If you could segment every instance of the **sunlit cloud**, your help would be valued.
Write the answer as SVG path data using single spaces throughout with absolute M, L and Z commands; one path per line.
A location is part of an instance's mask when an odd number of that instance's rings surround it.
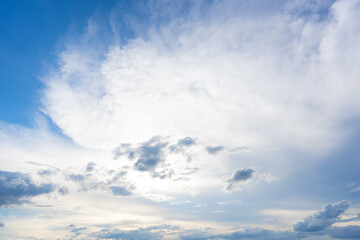
M 360 111 L 360 68 L 356 66 L 360 61 L 360 4 L 357 0 L 287 1 L 192 1 L 120 1 L 104 14 L 99 8 L 80 31 L 71 29 L 57 44 L 54 64 L 48 63 L 40 78 L 44 87 L 38 91 L 40 104 L 32 127 L 0 121 L 0 238 L 11 239 L 200 239 L 358 239 L 360 235 L 358 195 L 360 180 L 358 173 L 358 119 Z

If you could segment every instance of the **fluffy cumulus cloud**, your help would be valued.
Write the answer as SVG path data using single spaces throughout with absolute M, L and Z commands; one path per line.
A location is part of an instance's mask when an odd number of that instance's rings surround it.
M 114 44 L 106 46 L 91 46 L 99 37 L 96 33 L 96 23 L 90 23 L 88 31 L 78 45 L 69 45 L 59 56 L 59 69 L 43 79 L 46 85 L 43 101 L 46 112 L 65 133 L 81 145 L 90 147 L 113 146 L 118 142 L 140 142 L 157 135 L 194 136 L 204 141 L 230 145 L 240 144 L 255 146 L 278 143 L 311 149 L 321 149 L 340 139 L 345 131 L 337 131 L 342 122 L 359 111 L 359 100 L 357 78 L 359 70 L 352 65 L 359 60 L 359 27 L 357 16 L 360 8 L 357 0 L 322 3 L 296 4 L 290 1 L 277 12 L 270 14 L 264 10 L 263 16 L 244 14 L 239 14 L 244 6 L 244 1 L 229 1 L 210 4 L 191 2 L 190 10 L 182 12 L 185 16 L 169 17 L 169 23 L 161 22 L 161 7 L 165 7 L 175 13 L 183 8 L 162 2 L 147 5 L 151 21 L 147 23 L 148 28 L 142 29 L 135 16 L 132 21 L 122 19 L 117 13 L 121 9 L 114 9 L 111 21 L 114 26 L 122 22 L 129 22 L 128 28 L 143 34 L 124 43 L 115 40 L 120 33 L 114 29 Z M 105 52 L 96 52 L 95 48 L 105 50 Z
M 296 231 L 307 232 L 314 232 L 322 230 L 330 226 L 339 220 L 339 216 L 343 213 L 349 208 L 350 204 L 348 201 L 340 201 L 342 202 L 330 203 L 328 204 L 323 207 L 323 210 L 309 217 L 298 223 L 294 226 L 294 230 Z
M 29 175 L 18 172 L 14 172 L 0 171 L 0 206 L 5 206 L 15 204 L 20 204 L 25 202 L 29 200 L 29 198 L 54 191 L 55 186 L 51 184 L 37 184 L 31 179 Z
M 170 141 L 170 139 L 157 136 L 139 144 L 121 144 L 113 150 L 113 157 L 115 160 L 120 159 L 129 161 L 135 170 L 142 172 L 150 172 L 152 177 L 161 179 L 170 178 L 177 172 L 181 175 L 184 174 L 190 174 L 197 168 L 190 168 L 191 156 L 193 155 L 188 151 L 191 146 L 195 145 L 195 140 L 189 137 L 183 138 L 176 141 Z M 177 157 L 175 161 L 174 160 L 173 156 Z
M 341 219 L 341 218 L 344 213 L 350 206 L 350 202 L 345 200 L 340 202 L 330 203 L 326 204 L 321 211 L 318 212 L 313 215 L 306 218 L 302 221 L 294 225 L 293 229 L 299 233 L 297 236 L 300 237 L 307 237 L 311 238 L 313 236 L 326 236 L 331 237 L 335 239 L 360 239 L 360 226 L 356 225 L 334 226 L 335 223 L 350 222 L 359 220 L 358 215 L 357 217 Z

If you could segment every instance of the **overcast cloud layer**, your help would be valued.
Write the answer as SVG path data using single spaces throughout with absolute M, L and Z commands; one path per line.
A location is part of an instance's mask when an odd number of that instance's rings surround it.
M 36 125 L 33 129 L 0 121 L 0 238 L 11 239 L 154 239 L 360 239 L 359 198 L 360 187 L 358 139 L 359 131 L 357 121 L 360 111 L 360 2 L 356 0 L 288 1 L 283 0 L 271 1 L 172 1 L 150 0 L 146 1 L 119 1 L 109 13 L 95 12 L 80 33 L 69 32 L 56 48 L 56 64 L 40 77 L 45 87 L 40 92 L 41 107 L 35 117 Z

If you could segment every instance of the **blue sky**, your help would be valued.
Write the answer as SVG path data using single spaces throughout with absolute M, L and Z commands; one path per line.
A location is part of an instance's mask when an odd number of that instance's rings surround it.
M 360 239 L 359 125 L 360 101 L 359 95 L 360 25 L 358 20 L 360 5 L 357 0 L 287 1 L 234 1 L 167 1 L 163 0 L 143 1 L 1 1 L 0 13 L 0 239 L 163 239 Z
M 41 89 L 42 85 L 39 78 L 53 61 L 56 56 L 57 48 L 66 34 L 79 31 L 86 25 L 88 18 L 97 12 L 105 12 L 110 10 L 116 3 L 116 1 L 60 1 L 16 1 L 2 1 L 0 9 L 1 13 L 1 21 L 0 26 L 1 36 L 1 68 L 0 72 L 1 76 L 1 119 L 8 122 L 31 126 L 33 112 L 39 108 L 38 90 Z

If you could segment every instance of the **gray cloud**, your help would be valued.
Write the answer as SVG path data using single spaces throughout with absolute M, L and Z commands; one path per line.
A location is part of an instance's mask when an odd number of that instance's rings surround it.
M 99 239 L 114 239 L 116 240 L 125 239 L 150 240 L 155 239 L 164 239 L 166 232 L 165 230 L 174 230 L 179 228 L 177 227 L 166 225 L 162 225 L 160 226 L 154 226 L 145 228 L 141 228 L 134 230 L 123 230 L 113 229 L 115 230 L 104 229 L 100 232 L 93 234 Z
M 194 145 L 195 145 L 196 141 L 196 140 L 190 137 L 185 137 L 185 138 L 178 140 L 177 145 L 180 146 L 184 146 L 188 147 Z
M 334 203 L 330 203 L 324 206 L 322 211 L 320 211 L 312 216 L 306 218 L 302 221 L 294 225 L 294 229 L 295 231 L 306 232 L 314 232 L 319 231 L 331 226 L 333 224 L 338 221 L 339 221 L 339 216 L 343 213 L 349 208 L 350 204 L 348 201 L 341 201 Z
M 40 184 L 38 185 L 33 182 L 29 175 L 18 172 L 14 172 L 0 171 L 0 206 L 4 206 L 12 204 L 20 204 L 26 202 L 28 198 L 35 196 L 52 192 L 55 188 L 55 186 L 51 184 Z
M 333 227 L 319 232 L 307 232 L 307 233 L 288 231 L 274 231 L 260 228 L 248 229 L 226 233 L 215 234 L 211 233 L 211 229 L 200 229 L 184 230 L 177 226 L 161 225 L 163 226 L 156 226 L 145 228 L 141 228 L 134 230 L 104 229 L 99 232 L 91 234 L 99 239 L 114 239 L 118 240 L 123 239 L 140 239 L 138 240 L 147 239 L 152 240 L 171 239 L 194 240 L 206 240 L 210 239 L 225 240 L 251 239 L 256 240 L 284 240 L 307 239 L 311 239 L 316 236 L 331 236 L 332 238 L 358 240 L 360 237 L 360 226 Z
M 195 229 L 187 230 L 183 229 L 178 226 L 163 225 L 159 226 L 155 226 L 133 230 L 104 229 L 91 235 L 100 239 L 147 239 L 151 240 L 156 239 L 177 239 L 188 240 L 227 239 L 232 240 L 243 239 L 266 240 L 275 240 L 310 239 L 317 236 L 322 236 L 322 239 L 327 236 L 340 239 L 349 239 L 353 240 L 360 239 L 360 226 L 331 227 L 331 225 L 336 222 L 341 222 L 339 216 L 347 210 L 350 204 L 347 200 L 334 203 L 330 203 L 324 206 L 323 210 L 304 220 L 308 225 L 307 231 L 296 231 L 294 226 L 294 231 L 274 231 L 261 228 L 252 228 L 224 233 L 212 233 L 212 228 L 204 229 Z M 320 225 L 321 227 L 308 228 L 311 226 Z M 236 174 L 232 177 L 236 179 Z
M 350 225 L 351 226 L 339 227 L 332 227 L 327 231 L 330 236 L 334 238 L 347 239 L 360 239 L 360 226 Z
M 270 239 L 275 240 L 282 240 L 297 239 L 297 234 L 294 232 L 286 231 L 280 232 L 272 231 L 264 229 L 248 229 L 241 231 L 236 231 L 228 233 L 220 234 L 214 234 L 210 233 L 210 229 L 206 230 L 195 229 L 189 230 L 184 230 L 177 226 L 162 225 L 160 226 L 154 226 L 146 228 L 141 228 L 134 230 L 120 230 L 116 229 L 112 230 L 106 229 L 94 234 L 97 238 L 102 239 L 147 239 L 151 240 L 156 239 L 171 239 L 194 240 L 219 239 L 229 239 L 233 240 L 238 239 L 245 239 L 268 240 Z
M 231 177 L 232 178 L 227 179 L 228 184 L 229 183 L 226 188 L 226 190 L 230 190 L 233 188 L 233 184 L 236 183 L 248 180 L 248 179 L 252 178 L 253 174 L 255 171 L 251 169 L 238 169 L 234 171 Z
M 110 189 L 113 194 L 117 196 L 129 196 L 133 194 L 126 188 L 121 186 L 120 186 L 111 186 Z
M 224 146 L 219 146 L 211 147 L 213 146 L 208 146 L 207 145 L 206 150 L 209 154 L 216 154 L 225 148 Z
M 86 227 L 77 227 L 75 226 L 77 225 L 71 224 L 67 227 L 70 228 L 69 232 L 74 234 L 74 236 L 70 239 L 75 239 L 75 237 L 77 237 L 82 234 L 82 231 L 89 229 Z
M 175 173 L 183 170 L 176 169 L 176 172 L 170 165 L 166 163 L 167 154 L 178 154 L 182 155 L 182 158 L 185 158 L 184 161 L 191 162 L 191 154 L 187 153 L 186 150 L 187 148 L 196 144 L 196 140 L 190 137 L 186 137 L 179 140 L 172 144 L 165 138 L 163 138 L 156 136 L 147 141 L 135 146 L 131 144 L 120 144 L 113 152 L 113 157 L 115 160 L 121 157 L 124 157 L 131 161 L 134 160 L 134 168 L 139 171 L 144 172 L 150 172 L 152 177 L 155 178 L 165 179 L 166 178 L 172 178 Z M 187 174 L 189 172 L 184 170 Z M 181 175 L 183 173 L 178 173 Z M 194 173 L 195 171 L 191 172 Z
M 135 155 L 137 151 L 136 147 L 135 149 L 131 148 L 131 144 L 120 144 L 120 146 L 114 149 L 113 154 L 113 159 L 115 159 L 115 160 L 123 156 L 125 156 L 132 160 L 135 158 Z
M 134 166 L 139 171 L 151 171 L 162 161 L 164 161 L 165 150 L 169 143 L 164 141 L 159 137 L 154 137 L 148 141 L 143 143 L 138 147 L 134 147 L 130 144 L 122 144 L 114 150 L 113 155 L 113 159 L 117 159 L 120 157 L 124 156 L 131 160 L 137 159 Z
M 67 195 L 69 192 L 68 188 L 64 187 L 60 187 L 62 188 L 59 188 L 58 193 L 60 193 L 62 195 Z
M 3 222 L 0 222 L 0 227 L 4 227 L 5 226 Z
M 174 172 L 172 169 L 165 169 L 160 171 L 154 172 L 150 175 L 155 178 L 165 179 L 170 178 L 173 176 Z
M 145 228 L 141 228 L 134 230 L 104 229 L 101 231 L 93 234 L 99 239 L 140 239 L 138 240 L 147 239 L 151 240 L 170 239 L 195 240 L 206 240 L 210 239 L 225 240 L 251 239 L 258 240 L 284 240 L 307 239 L 317 236 L 325 236 L 330 235 L 332 238 L 356 240 L 360 238 L 360 226 L 332 227 L 326 231 L 302 233 L 290 231 L 274 231 L 260 228 L 248 229 L 226 233 L 215 234 L 211 233 L 211 229 L 206 230 L 200 229 L 185 230 L 175 226 L 168 226 L 157 226 Z
M 83 172 L 77 173 L 72 173 L 66 172 L 64 173 L 66 178 L 76 183 L 79 187 L 78 191 L 87 191 L 101 189 L 99 190 L 110 191 L 113 195 L 120 196 L 128 196 L 132 195 L 131 190 L 135 188 L 127 183 L 123 177 L 127 174 L 127 171 L 120 169 L 113 169 L 109 171 L 94 171 L 94 169 L 90 169 L 92 173 L 89 173 L 89 164 L 91 168 L 96 165 L 90 162 L 86 167 Z M 58 190 L 59 194 L 66 195 L 69 191 L 67 187 L 63 187 Z
M 161 140 L 159 137 L 155 137 L 150 140 L 146 142 L 139 148 L 140 156 L 135 165 L 135 168 L 140 171 L 146 171 L 150 170 L 154 168 L 158 165 L 160 161 L 163 161 L 164 153 L 164 148 L 168 146 L 168 142 L 161 142 Z
M 248 239 L 267 240 L 271 239 L 276 240 L 284 240 L 295 239 L 297 238 L 295 233 L 294 232 L 286 231 L 272 231 L 264 229 L 258 228 L 254 228 L 256 229 L 248 229 L 241 231 L 236 231 L 231 233 L 225 234 L 220 234 L 213 237 L 211 238 L 218 239 L 229 239 L 233 240 L 238 239 Z
M 184 153 L 186 148 L 188 148 L 194 145 L 196 145 L 196 139 L 190 137 L 186 137 L 184 138 L 179 140 L 174 144 L 168 147 L 169 151 L 173 152 Z M 191 161 L 191 157 L 189 156 L 188 157 Z
M 48 169 L 41 169 L 43 170 L 39 170 L 38 173 L 38 174 L 42 176 L 45 175 L 50 175 L 54 172 L 52 170 Z
M 100 181 L 93 176 L 79 173 L 65 173 L 66 178 L 78 184 L 80 187 L 79 191 L 87 191 L 96 189 L 100 188 L 103 189 L 107 188 L 108 185 L 111 184 L 111 182 L 108 184 L 102 181 Z M 65 195 L 68 191 L 68 189 L 66 188 L 58 190 L 60 191 L 58 192 Z
M 96 164 L 91 162 L 89 163 L 88 164 L 86 168 L 86 171 L 89 172 L 93 171 Z
M 85 180 L 85 176 L 80 174 L 69 174 L 67 175 L 70 180 L 77 182 L 81 182 Z
M 235 171 L 234 172 L 230 180 L 232 182 L 244 181 L 251 178 L 254 172 L 254 170 L 250 169 L 243 169 L 239 170 L 239 169 Z
M 112 179 L 111 178 L 111 182 L 116 182 L 121 178 L 127 174 L 127 171 L 122 170 L 122 171 L 117 172 L 113 172 L 115 173 Z
M 78 233 L 79 232 L 87 229 L 87 227 L 78 227 L 80 228 L 75 228 L 70 231 L 73 233 Z

